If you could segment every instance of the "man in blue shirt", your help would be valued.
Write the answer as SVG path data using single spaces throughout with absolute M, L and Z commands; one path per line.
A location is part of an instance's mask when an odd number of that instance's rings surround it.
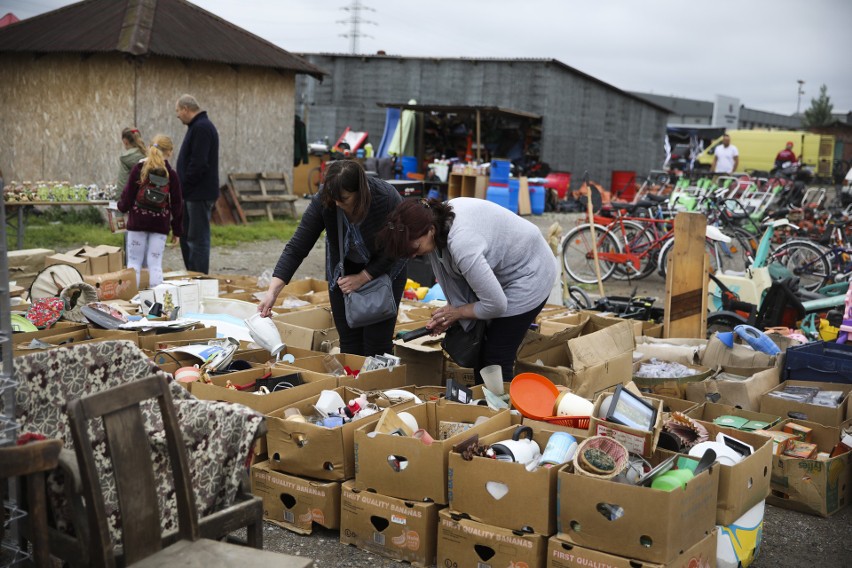
M 219 195 L 218 157 L 219 151 L 219 136 L 215 127 L 193 96 L 186 94 L 180 97 L 176 104 L 176 115 L 188 128 L 180 149 L 177 164 L 177 172 L 180 179 L 184 203 L 183 225 L 184 233 L 180 243 L 184 263 L 187 270 L 209 274 L 210 238 L 210 221 L 212 210 Z

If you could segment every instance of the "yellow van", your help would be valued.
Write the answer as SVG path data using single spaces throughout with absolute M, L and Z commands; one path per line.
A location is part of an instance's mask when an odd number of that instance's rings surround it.
M 787 141 L 793 141 L 793 151 L 801 162 L 814 168 L 815 173 L 821 177 L 830 177 L 834 155 L 835 136 L 815 134 L 800 131 L 768 130 L 731 130 L 727 131 L 731 138 L 731 144 L 737 147 L 739 154 L 738 171 L 743 172 L 754 170 L 769 171 L 773 169 L 776 155 L 785 148 Z M 698 164 L 708 169 L 712 166 L 713 154 L 717 145 L 721 144 L 722 137 L 718 137 L 698 156 Z

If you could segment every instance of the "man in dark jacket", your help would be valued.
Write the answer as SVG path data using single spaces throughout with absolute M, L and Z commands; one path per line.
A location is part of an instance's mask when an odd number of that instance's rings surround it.
M 210 242 L 210 221 L 212 210 L 219 195 L 218 159 L 219 147 L 219 137 L 215 127 L 193 96 L 186 94 L 179 98 L 176 104 L 176 115 L 188 128 L 181 146 L 177 162 L 177 172 L 180 179 L 184 202 L 183 224 L 184 232 L 180 242 L 183 259 L 187 270 L 207 274 L 209 270 Z

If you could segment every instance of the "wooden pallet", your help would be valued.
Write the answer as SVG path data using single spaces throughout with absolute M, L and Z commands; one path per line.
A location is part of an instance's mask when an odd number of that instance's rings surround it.
M 242 210 L 243 218 L 261 216 L 266 216 L 270 221 L 274 220 L 274 214 L 286 214 L 296 218 L 296 208 L 295 203 L 299 198 L 292 194 L 286 174 L 282 173 L 267 173 L 233 173 L 228 175 L 228 183 L 235 198 Z

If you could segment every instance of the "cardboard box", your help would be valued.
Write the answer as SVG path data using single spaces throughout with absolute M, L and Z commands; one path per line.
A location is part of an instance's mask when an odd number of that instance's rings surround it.
M 272 318 L 285 344 L 307 349 L 327 352 L 331 343 L 339 338 L 331 313 L 330 309 L 320 308 L 302 310 L 276 316 Z
M 768 414 L 744 410 L 736 407 L 720 404 L 708 402 L 697 406 L 686 414 L 692 418 L 706 422 L 712 422 L 722 416 L 734 416 L 743 418 L 751 421 L 766 422 L 768 428 L 780 421 L 782 417 Z M 717 424 L 723 427 L 734 427 L 726 424 Z
M 108 267 L 107 272 L 114 272 L 122 270 L 125 266 L 124 261 L 124 250 L 120 247 L 108 245 L 100 245 L 94 248 L 101 253 L 105 253 L 108 258 Z
M 448 455 L 453 446 L 475 434 L 483 435 L 511 426 L 511 414 L 505 410 L 495 412 L 483 406 L 435 403 L 431 402 L 405 409 L 417 419 L 420 427 L 427 430 L 435 441 L 429 446 L 415 438 L 395 436 L 386 434 L 372 434 L 377 423 L 371 422 L 359 427 L 355 433 L 355 464 L 356 488 L 364 490 L 371 490 L 394 497 L 421 501 L 427 499 L 443 504 L 448 503 L 447 477 Z M 445 440 L 440 439 L 439 432 L 440 422 L 461 422 L 473 424 L 479 416 L 490 417 L 486 421 L 463 432 L 459 432 Z M 395 458 L 395 463 L 408 465 L 394 468 L 389 460 Z
M 407 378 L 407 366 L 403 365 L 363 372 L 359 372 L 357 376 L 346 375 L 336 376 L 329 372 L 326 366 L 325 357 L 331 357 L 335 359 L 343 366 L 347 366 L 354 371 L 359 371 L 367 358 L 356 355 L 339 353 L 333 355 L 321 354 L 311 357 L 298 358 L 293 364 L 278 363 L 277 366 L 300 370 L 306 370 L 316 373 L 336 378 L 339 386 L 346 386 L 364 391 L 382 389 L 398 388 L 411 383 Z
M 123 300 L 129 300 L 136 296 L 138 292 L 136 271 L 132 269 L 126 269 L 116 272 L 99 273 L 84 276 L 84 281 L 96 288 L 99 300 L 104 301 L 120 299 Z
M 718 374 L 699 383 L 687 383 L 685 395 L 687 400 L 699 403 L 709 401 L 737 407 L 755 412 L 760 411 L 760 402 L 762 395 L 778 385 L 780 381 L 780 369 L 776 367 L 762 368 L 742 368 L 726 366 L 721 366 Z M 732 376 L 748 377 L 741 380 L 737 380 L 722 378 L 724 376 Z
M 459 451 L 455 450 L 449 454 L 448 483 L 450 509 L 468 516 L 475 521 L 513 530 L 522 530 L 528 526 L 536 533 L 543 535 L 553 534 L 556 529 L 556 487 L 558 467 L 538 468 L 530 473 L 523 464 L 499 461 L 483 457 L 475 457 L 470 461 L 465 460 Z M 513 426 L 479 438 L 481 444 L 493 444 L 511 438 L 517 426 Z M 534 426 L 533 439 L 543 452 L 553 431 Z
M 580 396 L 590 398 L 612 386 L 628 381 L 632 373 L 632 355 L 634 344 L 632 325 L 627 321 L 610 322 L 608 318 L 593 315 L 585 325 L 568 329 L 549 337 L 529 332 L 520 349 L 515 367 L 515 373 L 530 372 L 545 376 L 556 384 L 567 386 Z
M 401 340 L 394 340 L 394 355 L 400 358 L 407 368 L 407 375 L 410 382 L 416 385 L 439 385 L 444 384 L 444 364 L 445 358 L 441 343 L 442 336 L 435 337 L 427 335 L 427 336 L 410 341 L 406 343 Z
M 191 313 L 200 313 L 200 296 L 198 283 L 192 280 L 168 280 L 158 285 L 153 288 L 154 291 L 155 301 L 162 304 L 164 312 L 169 312 L 175 307 L 180 307 L 180 315 L 184 316 Z
M 838 407 L 827 407 L 811 404 L 806 404 L 774 397 L 767 393 L 761 396 L 760 412 L 787 418 L 791 412 L 803 415 L 807 421 L 813 422 L 832 427 L 839 427 L 845 420 L 849 395 L 852 390 L 852 385 L 837 383 L 827 383 L 807 381 L 784 381 L 771 391 L 782 391 L 787 386 L 817 387 L 827 391 L 842 391 L 846 396 Z
M 852 451 L 827 460 L 811 459 L 801 459 L 785 456 L 772 456 L 771 492 L 767 500 L 769 504 L 809 514 L 825 517 L 832 516 L 848 504 L 852 482 L 850 475 L 852 468 Z M 791 422 L 811 428 L 813 440 L 817 445 L 820 452 L 830 452 L 840 439 L 840 429 L 811 422 L 795 420 Z M 775 425 L 772 430 L 781 430 L 787 421 Z M 852 426 L 852 422 L 845 422 L 844 426 Z
M 577 312 L 574 313 L 566 314 L 544 319 L 540 322 L 539 331 L 542 335 L 550 336 L 565 330 L 584 325 L 588 320 L 590 316 Z
M 663 422 L 663 404 L 661 400 L 648 398 L 646 400 L 654 405 L 657 410 L 654 425 L 651 431 L 645 431 L 606 421 L 597 417 L 602 402 L 609 394 L 603 392 L 595 399 L 595 405 L 590 422 L 587 436 L 605 436 L 614 438 L 625 446 L 629 451 L 649 458 L 656 449 Z
M 716 566 L 718 532 L 715 528 L 711 533 L 687 550 L 669 562 L 664 564 L 644 562 L 574 545 L 567 541 L 562 539 L 562 535 L 557 534 L 548 540 L 547 560 L 547 568 L 677 568 L 710 568 Z
M 80 257 L 62 253 L 56 253 L 45 258 L 44 267 L 46 267 L 58 264 L 70 265 L 77 269 L 81 275 L 86 276 L 91 274 L 89 259 L 84 257 Z
M 681 552 L 689 549 L 713 532 L 715 526 L 720 467 L 710 467 L 687 483 L 684 487 L 670 492 L 609 481 L 572 473 L 563 468 L 558 472 L 558 494 L 557 527 L 563 538 L 572 544 L 642 561 L 664 564 L 677 558 Z M 598 510 L 602 504 L 621 514 L 612 521 Z M 658 463 L 664 457 L 658 452 L 651 463 Z
M 280 300 L 289 296 L 294 296 L 301 300 L 306 301 L 317 305 L 329 303 L 328 288 L 328 281 L 311 278 L 307 278 L 299 280 L 294 280 L 284 287 L 279 295 Z
M 443 379 L 442 384 L 447 384 L 451 381 L 464 386 L 468 388 L 472 388 L 476 386 L 476 379 L 474 370 L 470 368 L 461 367 L 451 360 L 445 357 Z
M 340 525 L 341 495 L 341 483 L 334 481 L 322 481 L 306 479 L 277 472 L 271 469 L 267 461 L 256 464 L 251 467 L 251 475 L 252 493 L 263 500 L 264 519 L 299 534 L 311 534 L 315 523 L 328 529 L 337 529 Z
M 88 259 L 90 271 L 90 275 L 94 275 L 120 271 L 123 267 L 123 252 L 120 247 L 105 245 L 101 245 L 94 247 L 88 245 L 83 247 L 71 250 L 66 253 L 67 255 Z
M 193 328 L 180 331 L 164 332 L 161 328 L 159 333 L 155 330 L 140 333 L 139 346 L 144 350 L 150 353 L 155 353 L 158 349 L 158 345 L 163 343 L 187 340 L 205 341 L 216 338 L 216 329 L 213 327 L 205 327 L 200 323 Z
M 722 427 L 706 422 L 701 422 L 707 429 L 711 440 L 715 440 L 717 434 L 721 432 L 752 446 L 754 453 L 733 466 L 718 465 L 719 473 L 718 500 L 716 510 L 716 524 L 726 526 L 733 523 L 769 495 L 770 490 L 772 453 L 773 449 L 771 440 L 765 436 Z M 662 451 L 668 455 L 671 453 Z
M 351 545 L 383 557 L 409 562 L 414 566 L 430 567 L 435 565 L 437 542 L 438 511 L 441 507 L 435 503 L 411 502 L 357 489 L 351 480 L 342 484 L 340 539 L 341 543 Z
M 439 513 L 437 559 L 437 566 L 480 567 L 544 567 L 548 536 L 511 530 L 466 519 L 448 509 L 444 509 Z
M 11 336 L 13 346 L 17 346 L 21 344 L 28 344 L 34 339 L 41 339 L 70 332 L 79 331 L 84 331 L 88 329 L 88 325 L 84 323 L 71 322 L 60 320 L 55 323 L 51 328 L 36 331 L 28 332 L 13 333 Z
M 198 285 L 199 291 L 199 301 L 204 298 L 215 298 L 219 297 L 219 280 L 215 278 L 201 277 L 195 277 L 191 278 L 175 278 L 163 279 L 167 282 L 172 281 L 189 281 L 194 282 Z
M 675 412 L 687 413 L 700 405 L 694 402 L 678 398 L 674 398 L 662 395 L 654 394 L 643 394 L 644 398 L 658 400 L 663 403 L 663 413 L 668 414 Z
M 23 249 L 6 251 L 8 264 L 8 277 L 10 282 L 27 289 L 35 278 L 39 271 L 46 267 L 46 259 L 56 252 L 51 249 Z
M 329 428 L 308 422 L 284 420 L 284 411 L 290 408 L 297 408 L 303 416 L 308 417 L 314 415 L 314 404 L 318 401 L 320 394 L 311 397 L 283 407 L 267 414 L 267 443 L 271 467 L 277 471 L 324 480 L 340 481 L 352 478 L 355 474 L 355 449 L 354 434 L 356 429 L 376 424 L 382 413 L 377 413 L 337 427 Z M 361 392 L 345 387 L 338 387 L 334 389 L 345 402 L 358 397 Z M 387 406 L 381 398 L 367 397 L 370 401 L 383 406 Z M 401 409 L 412 404 L 409 401 L 394 406 Z M 387 467 L 387 457 L 385 456 L 383 465 Z
M 696 372 L 692 375 L 678 378 L 674 377 L 647 378 L 638 376 L 638 373 L 643 365 L 651 363 L 647 358 L 637 362 L 633 366 L 633 373 L 632 380 L 642 392 L 662 395 L 674 398 L 685 398 L 687 384 L 702 381 L 714 374 L 713 370 L 703 366 L 680 363 Z
M 732 349 L 728 347 L 715 335 L 709 339 L 700 364 L 713 368 L 724 366 L 744 368 L 767 367 L 773 367 L 780 358 L 757 351 L 748 346 L 735 343 Z

